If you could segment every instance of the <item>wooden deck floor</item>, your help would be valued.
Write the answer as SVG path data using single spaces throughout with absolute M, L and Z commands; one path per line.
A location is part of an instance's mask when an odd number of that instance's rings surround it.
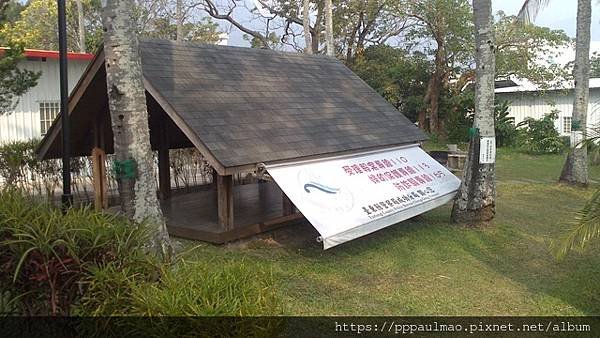
M 234 186 L 234 228 L 228 231 L 223 231 L 218 223 L 216 199 L 216 190 L 207 190 L 175 195 L 169 200 L 160 203 L 167 221 L 167 227 L 170 234 L 179 237 L 216 243 L 222 243 L 250 236 L 266 231 L 274 229 L 287 223 L 302 218 L 301 214 L 297 213 L 282 217 L 282 192 L 274 182 L 263 182 L 263 183 Z

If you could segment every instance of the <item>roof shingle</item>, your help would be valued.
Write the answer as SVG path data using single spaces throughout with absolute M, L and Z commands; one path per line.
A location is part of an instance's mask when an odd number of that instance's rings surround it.
M 140 44 L 144 76 L 206 145 L 215 158 L 225 167 L 230 167 L 346 151 L 413 143 L 427 138 L 423 132 L 339 61 L 326 56 L 279 52 L 267 50 L 174 42 L 161 40 L 143 40 Z

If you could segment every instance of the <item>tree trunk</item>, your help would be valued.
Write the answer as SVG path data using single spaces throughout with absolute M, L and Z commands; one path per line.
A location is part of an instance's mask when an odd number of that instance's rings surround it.
M 117 168 L 117 179 L 123 213 L 139 223 L 144 222 L 152 229 L 153 238 L 150 247 L 163 254 L 166 259 L 171 259 L 172 248 L 158 200 L 153 157 L 151 148 L 145 92 L 142 80 L 142 71 L 137 38 L 131 23 L 133 1 L 129 0 L 108 0 L 103 10 L 104 46 L 107 87 L 110 113 L 114 138 L 115 163 Z
M 589 60 L 590 38 L 591 12 L 591 0 L 578 0 L 577 11 L 576 52 L 573 74 L 575 82 L 571 137 L 571 148 L 564 165 L 562 171 L 559 181 L 567 184 L 584 186 L 588 186 L 588 171 L 587 150 L 585 145 L 577 144 L 587 137 L 586 129 L 586 125 L 589 96 L 589 84 L 590 64 Z
M 184 22 L 183 13 L 183 6 L 182 1 L 184 0 L 177 0 L 176 3 L 176 21 L 177 19 L 176 28 L 176 41 L 180 42 L 181 41 L 183 40 L 183 20 Z
M 442 89 L 444 75 L 446 71 L 446 66 L 444 54 L 445 45 L 443 39 L 437 39 L 437 49 L 435 55 L 435 69 L 430 82 L 429 93 L 428 93 L 430 108 L 430 116 L 429 125 L 430 132 L 436 135 L 441 139 L 445 139 L 445 133 L 440 119 L 439 118 L 439 105 Z
M 470 147 L 463 179 L 453 205 L 452 216 L 454 221 L 476 226 L 492 220 L 495 214 L 495 161 L 494 156 L 483 156 L 487 159 L 481 163 L 481 151 L 480 147 L 484 144 L 492 146 L 490 151 L 495 153 L 495 141 L 488 143 L 487 141 L 495 140 L 494 121 L 494 103 L 495 49 L 493 32 L 492 28 L 493 22 L 491 0 L 473 0 L 473 6 L 475 30 L 476 58 L 475 107 L 474 123 L 471 135 Z
M 303 0 L 302 16 L 303 28 L 305 40 L 305 46 L 306 44 L 305 52 L 308 54 L 313 54 L 310 27 L 310 14 L 309 9 L 310 1 L 308 0 Z
M 81 53 L 85 53 L 86 51 L 86 43 L 85 34 L 84 17 L 83 6 L 81 0 L 76 0 L 77 11 L 78 15 L 78 25 L 79 45 L 79 49 Z
M 334 37 L 333 35 L 332 0 L 325 0 L 325 34 L 327 54 L 328 56 L 335 57 Z

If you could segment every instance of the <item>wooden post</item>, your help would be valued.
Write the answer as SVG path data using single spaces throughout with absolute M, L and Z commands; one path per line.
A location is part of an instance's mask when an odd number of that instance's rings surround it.
M 106 154 L 101 148 L 95 147 L 92 151 L 91 158 L 92 156 L 93 177 L 94 197 L 94 206 L 96 211 L 104 210 L 108 208 L 108 196 L 107 192 L 106 169 L 105 163 L 106 159 Z
M 292 215 L 294 212 L 294 206 L 292 202 L 282 190 L 282 215 L 285 216 Z
M 217 190 L 217 183 L 218 179 L 217 177 L 219 176 L 216 170 L 213 167 L 212 178 L 212 185 L 214 190 Z
M 162 200 L 166 200 L 170 199 L 171 195 L 171 183 L 170 168 L 169 145 L 169 141 L 167 128 L 165 119 L 163 117 L 163 121 L 160 125 L 159 136 L 158 159 L 159 181 L 159 198 Z
M 231 175 L 224 176 L 220 175 L 217 175 L 217 199 L 218 215 L 219 225 L 225 230 L 231 230 L 234 224 L 233 203 L 233 179 Z

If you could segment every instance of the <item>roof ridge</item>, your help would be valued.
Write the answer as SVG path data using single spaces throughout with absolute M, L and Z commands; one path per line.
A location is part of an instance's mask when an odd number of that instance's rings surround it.
M 185 47 L 187 46 L 200 48 L 220 50 L 236 50 L 248 53 L 255 53 L 276 54 L 295 57 L 313 58 L 328 59 L 334 61 L 341 62 L 339 59 L 322 54 L 312 54 L 284 51 L 262 48 L 257 48 L 223 45 L 219 45 L 199 42 L 191 41 L 178 41 L 154 38 L 146 37 L 140 37 L 140 44 L 149 43 L 153 43 L 176 46 L 179 45 Z

